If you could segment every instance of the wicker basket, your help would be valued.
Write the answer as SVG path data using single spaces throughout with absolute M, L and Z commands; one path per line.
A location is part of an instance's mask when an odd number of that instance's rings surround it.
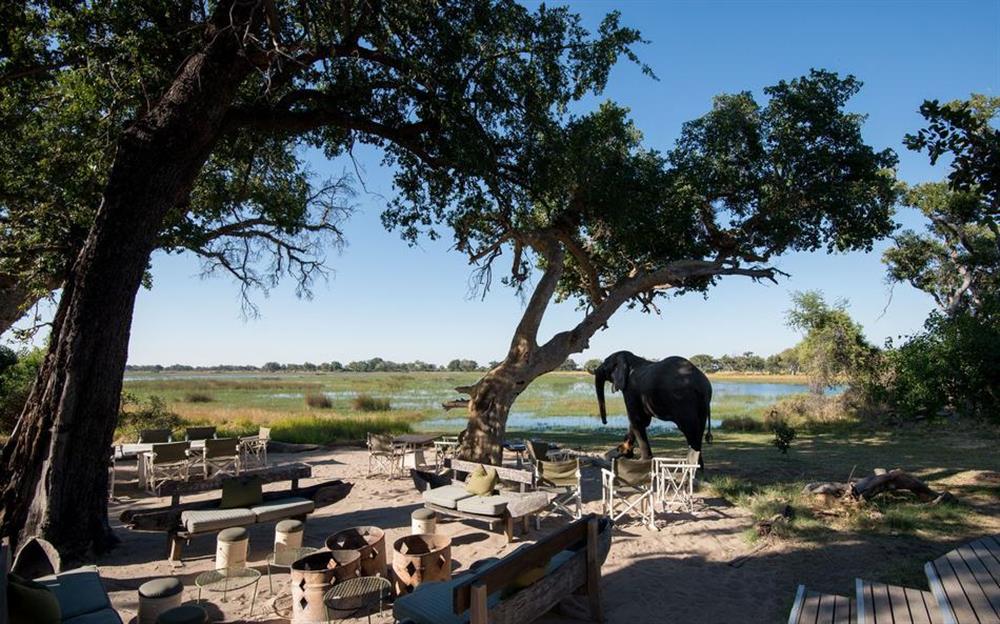
M 360 554 L 353 550 L 319 551 L 294 562 L 291 567 L 292 623 L 326 622 L 327 618 L 326 608 L 323 601 L 324 594 L 335 584 L 360 575 Z
M 360 555 L 361 576 L 376 576 L 385 577 L 387 561 L 385 543 L 385 534 L 383 530 L 374 526 L 359 526 L 340 531 L 327 538 L 325 542 L 326 547 L 331 550 L 356 550 Z
M 412 534 L 397 539 L 394 543 L 393 561 L 394 583 L 396 594 L 398 596 L 410 593 L 421 583 L 427 581 L 443 581 L 451 579 L 451 539 L 446 536 L 434 534 Z

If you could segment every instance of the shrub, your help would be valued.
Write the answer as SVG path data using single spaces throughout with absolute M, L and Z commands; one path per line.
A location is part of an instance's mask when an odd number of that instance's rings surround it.
M 364 412 L 369 412 L 388 411 L 392 408 L 389 399 L 376 398 L 366 394 L 360 394 L 352 400 L 352 405 L 354 410 Z
M 778 420 L 771 425 L 771 430 L 774 435 L 772 442 L 773 445 L 780 450 L 782 454 L 787 454 L 792 442 L 796 436 L 796 429 L 784 421 Z
M 319 409 L 329 409 L 333 407 L 332 402 L 329 397 L 322 393 L 309 393 L 305 395 L 305 401 L 308 407 Z
M 766 431 L 765 424 L 760 420 L 750 416 L 743 415 L 739 416 L 735 416 L 724 419 L 721 423 L 721 428 L 728 431 L 747 432 L 759 432 Z
M 175 432 L 179 431 L 186 423 L 179 415 L 168 410 L 162 398 L 152 395 L 143 400 L 129 393 L 123 393 L 121 409 L 115 435 L 116 440 L 134 441 L 138 439 L 140 431 L 146 429 L 169 429 Z
M 207 393 L 197 392 L 190 392 L 184 395 L 184 399 L 186 402 L 193 403 L 206 403 L 214 401 L 213 397 Z
M 403 417 L 376 416 L 344 418 L 315 416 L 298 416 L 285 418 L 270 422 L 272 438 L 285 442 L 305 444 L 329 444 L 337 442 L 364 440 L 367 433 L 381 433 L 394 434 L 410 432 L 410 420 L 418 419 L 417 414 Z

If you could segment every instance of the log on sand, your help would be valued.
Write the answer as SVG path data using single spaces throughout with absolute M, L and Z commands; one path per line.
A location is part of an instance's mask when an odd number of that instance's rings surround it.
M 855 500 L 868 500 L 877 495 L 885 492 L 903 490 L 913 492 L 921 501 L 938 503 L 955 499 L 949 492 L 937 492 L 931 488 L 919 479 L 900 469 L 888 471 L 881 469 L 876 469 L 872 475 L 853 482 L 822 482 L 810 483 L 805 486 L 803 491 L 808 494 L 819 495 L 830 497 L 847 498 Z
M 149 509 L 131 509 L 123 511 L 119 518 L 129 529 L 143 531 L 170 531 L 176 529 L 181 525 L 180 520 L 181 513 L 188 510 L 211 509 L 219 507 L 220 498 Z M 295 496 L 313 500 L 317 508 L 330 505 L 344 499 L 351 491 L 353 484 L 339 480 L 333 480 L 297 489 L 289 490 L 264 492 L 262 497 L 264 502 Z

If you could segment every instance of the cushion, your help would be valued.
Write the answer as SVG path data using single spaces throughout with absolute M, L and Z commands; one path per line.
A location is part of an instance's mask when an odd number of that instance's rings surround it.
M 258 523 L 270 522 L 289 517 L 307 514 L 312 512 L 315 508 L 314 502 L 308 499 L 297 497 L 289 497 L 272 501 L 251 507 L 250 511 L 254 514 Z
M 426 502 L 450 509 L 455 509 L 458 501 L 474 496 L 465 490 L 465 486 L 453 484 L 427 490 L 422 493 L 422 498 Z
M 506 495 L 494 495 L 490 496 L 471 496 L 457 502 L 457 509 L 464 512 L 492 516 L 501 516 L 506 510 L 509 499 Z
M 249 508 L 262 503 L 262 490 L 261 481 L 257 478 L 234 478 L 223 481 L 222 488 L 222 497 L 219 505 L 219 509 Z
M 485 496 L 491 494 L 495 488 L 499 480 L 495 469 L 486 467 L 481 464 L 467 476 L 465 486 L 467 491 L 472 494 L 479 496 Z
M 231 543 L 245 541 L 248 539 L 248 532 L 246 528 L 242 527 L 232 527 L 221 531 L 219 533 L 217 538 L 219 542 L 224 542 Z
M 111 606 L 97 611 L 85 614 L 68 619 L 63 620 L 63 624 L 122 624 L 122 620 L 116 611 Z
M 138 592 L 141 597 L 157 599 L 170 597 L 179 594 L 183 592 L 183 584 L 177 577 L 168 577 L 164 578 L 154 579 L 144 583 L 139 587 Z
M 276 524 L 276 532 L 286 534 L 302 532 L 304 531 L 304 524 L 302 521 L 293 519 L 287 519 L 281 521 Z
M 189 533 L 199 533 L 216 531 L 230 527 L 250 525 L 256 523 L 256 515 L 249 509 L 239 508 L 241 509 L 226 509 L 192 510 L 181 512 L 181 523 Z
M 64 622 L 74 617 L 107 609 L 111 607 L 110 603 L 95 566 L 86 566 L 66 572 L 41 578 L 35 580 L 51 589 L 59 603 L 62 618 Z
M 160 614 L 156 620 L 156 624 L 203 624 L 210 622 L 206 612 L 201 606 L 188 604 L 170 609 Z
M 45 585 L 26 579 L 14 574 L 10 574 L 7 589 L 8 611 L 10 624 L 60 624 L 62 616 L 59 603 L 54 593 Z
M 465 579 L 464 575 L 450 581 L 440 582 L 425 582 L 420 584 L 413 593 L 397 598 L 393 607 L 393 615 L 398 622 L 409 619 L 419 624 L 463 624 L 469 622 L 469 611 L 459 615 L 453 614 L 452 603 L 453 598 L 452 593 L 454 586 Z M 500 601 L 500 591 L 489 595 L 487 603 L 490 608 L 495 607 Z

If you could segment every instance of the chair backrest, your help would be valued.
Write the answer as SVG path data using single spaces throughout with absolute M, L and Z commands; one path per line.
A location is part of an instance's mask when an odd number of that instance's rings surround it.
M 369 433 L 369 450 L 373 452 L 393 452 L 393 444 L 392 439 L 389 435 L 383 434 L 377 434 Z
M 550 447 L 547 442 L 536 440 L 526 439 L 524 440 L 529 457 L 534 461 L 539 461 L 546 460 L 548 451 Z
M 618 458 L 612 462 L 612 471 L 616 478 L 625 483 L 632 486 L 648 486 L 651 482 L 651 477 L 653 461 L 649 460 Z
M 262 440 L 270 440 L 271 436 L 271 427 L 259 427 L 259 432 L 258 437 Z
M 539 484 L 559 487 L 578 486 L 580 477 L 579 459 L 573 459 L 562 461 L 550 461 L 540 460 L 536 462 L 536 466 Z
M 139 436 L 139 443 L 148 443 L 157 444 L 170 442 L 171 438 L 171 429 L 148 429 L 146 430 L 141 430 Z
M 689 448 L 686 459 L 686 463 L 689 465 L 698 465 L 700 457 L 700 452 Z
M 201 427 L 190 427 L 186 428 L 186 439 L 190 441 L 195 440 L 207 440 L 215 437 L 216 433 L 216 427 L 212 426 L 203 426 Z
M 154 465 L 175 463 L 188 460 L 187 452 L 190 448 L 190 442 L 186 441 L 178 442 L 153 444 L 152 451 L 152 461 Z
M 238 438 L 219 438 L 217 439 L 209 439 L 205 440 L 205 458 L 229 457 L 237 455 L 239 442 Z
M 518 469 L 509 467 L 484 464 L 457 459 L 453 459 L 448 462 L 454 476 L 458 473 L 470 473 L 476 470 L 480 465 L 494 469 L 501 480 L 530 486 L 534 485 L 534 473 L 529 470 Z

